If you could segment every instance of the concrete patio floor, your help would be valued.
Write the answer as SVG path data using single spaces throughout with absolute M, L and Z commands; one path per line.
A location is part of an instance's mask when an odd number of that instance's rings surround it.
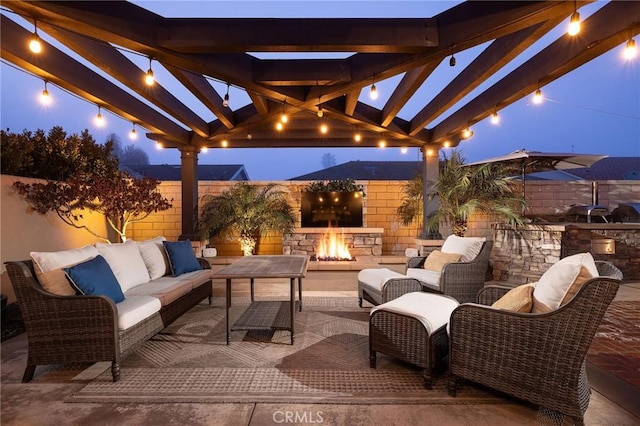
M 548 420 L 540 417 L 536 407 L 520 401 L 496 405 L 353 405 L 297 404 L 220 404 L 174 403 L 152 404 L 64 403 L 65 397 L 81 389 L 87 383 L 70 380 L 80 371 L 64 371 L 44 381 L 36 381 L 25 384 L 20 383 L 26 360 L 27 336 L 23 334 L 1 344 L 1 407 L 0 420 L 3 425 L 174 425 L 256 425 L 283 424 L 368 425 L 525 425 L 548 424 Z M 640 419 L 594 389 L 585 418 L 586 425 L 639 425 Z M 304 285 L 305 296 L 355 297 L 358 293 L 352 288 L 322 290 L 323 281 L 311 277 Z M 640 283 L 622 284 L 616 300 L 640 300 Z M 256 291 L 268 295 L 288 295 L 288 284 L 257 283 Z M 218 297 L 224 294 L 223 282 L 214 282 L 214 295 Z M 247 295 L 248 285 L 234 286 L 234 294 Z M 340 281 L 339 276 L 331 275 L 331 282 Z M 352 281 L 345 275 L 344 282 Z

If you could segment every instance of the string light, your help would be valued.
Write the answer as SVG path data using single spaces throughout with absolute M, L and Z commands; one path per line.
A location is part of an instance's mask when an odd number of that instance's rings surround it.
M 221 142 L 221 146 L 224 148 L 227 148 L 228 146 L 228 141 L 227 139 L 223 139 Z
M 328 125 L 326 123 L 322 123 L 320 126 L 320 133 L 325 134 L 327 134 L 329 129 Z
M 319 105 L 317 113 L 317 116 L 320 118 L 322 118 L 324 115 L 323 109 L 321 105 Z
M 201 153 L 206 153 L 208 152 L 208 148 L 206 147 L 202 147 L 200 150 Z
M 623 52 L 623 55 L 626 60 L 631 60 L 635 58 L 637 54 L 637 48 L 635 42 L 636 41 L 632 38 L 626 42 L 625 48 Z
M 536 104 L 540 104 L 542 103 L 544 98 L 543 97 L 541 90 L 538 88 L 535 92 L 533 96 L 533 103 Z
M 495 125 L 499 124 L 500 120 L 500 118 L 497 112 L 498 111 L 494 111 L 491 117 L 491 123 Z
M 467 128 L 463 129 L 462 134 L 462 138 L 466 140 L 472 137 L 474 133 L 468 126 Z
M 145 82 L 147 86 L 152 86 L 155 84 L 155 80 L 151 65 L 152 65 L 152 59 L 153 58 L 149 57 L 149 68 L 146 73 L 145 76 Z
M 578 34 L 580 32 L 581 28 L 580 15 L 574 7 L 575 12 L 571 15 L 569 24 L 568 29 L 568 33 L 570 36 L 574 36 Z
M 376 100 L 378 97 L 378 93 L 377 89 L 375 85 L 375 81 L 372 81 L 372 84 L 370 88 L 370 97 L 372 100 Z
M 101 108 L 102 107 L 98 106 L 98 112 L 95 118 L 95 123 L 98 127 L 102 127 L 105 125 L 105 121 L 104 118 L 101 113 Z
M 37 31 L 37 21 L 34 20 L 34 32 L 32 38 L 30 39 L 29 46 L 30 51 L 36 54 L 38 54 L 42 52 L 42 44 Z
M 137 133 L 135 127 L 135 123 L 132 123 L 132 127 L 133 126 L 130 132 L 129 133 L 129 138 L 132 140 L 136 140 L 137 138 Z
M 449 148 L 451 146 L 451 142 L 448 140 L 447 140 L 443 142 L 443 147 L 445 148 Z
M 162 150 L 164 148 L 161 142 L 157 141 L 159 142 L 156 142 L 156 149 L 158 150 Z
M 286 100 L 283 104 L 282 115 L 281 113 L 280 121 L 284 124 L 288 122 L 288 117 L 286 113 Z
M 223 107 L 229 107 L 229 98 L 230 100 L 229 93 L 230 83 L 227 83 L 227 90 L 225 95 L 224 96 L 223 103 Z
M 354 133 L 354 138 L 355 142 L 360 142 L 362 140 L 362 136 L 360 132 L 357 129 L 355 135 Z
M 47 89 L 47 82 L 45 79 L 44 84 L 44 90 L 41 92 L 40 99 L 41 104 L 46 106 L 51 104 L 52 100 L 50 96 L 49 92 Z
M 280 121 L 278 121 L 275 126 L 276 126 L 276 130 L 281 131 L 283 130 L 284 126 L 282 122 Z
M 385 148 L 387 144 L 385 139 L 383 138 L 382 137 L 379 141 L 378 146 L 381 148 Z
M 454 67 L 456 64 L 456 60 L 454 56 L 454 47 L 452 43 L 451 48 L 451 56 L 449 61 L 449 65 L 452 67 Z
M 408 148 L 406 147 L 401 147 L 401 152 L 402 154 L 406 154 L 408 152 Z

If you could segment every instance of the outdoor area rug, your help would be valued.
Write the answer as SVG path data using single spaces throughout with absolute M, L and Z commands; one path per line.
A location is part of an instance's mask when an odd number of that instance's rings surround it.
M 225 316 L 224 301 L 218 299 L 213 307 L 203 303 L 197 306 L 122 361 L 120 382 L 112 383 L 109 367 L 78 392 L 68 398 L 65 402 L 153 402 L 270 403 L 395 404 L 465 404 L 504 403 L 508 400 L 492 391 L 465 383 L 458 391 L 457 398 L 450 397 L 446 390 L 446 373 L 436 376 L 432 390 L 424 389 L 420 369 L 378 353 L 376 369 L 369 368 L 368 326 L 369 308 L 359 308 L 355 297 L 303 298 L 303 312 L 296 312 L 295 344 L 291 346 L 289 331 L 232 331 L 230 345 L 225 345 Z M 248 298 L 234 298 L 231 317 L 234 321 L 249 304 Z

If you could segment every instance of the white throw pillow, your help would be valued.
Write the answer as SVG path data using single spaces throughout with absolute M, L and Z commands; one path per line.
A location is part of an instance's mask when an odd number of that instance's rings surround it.
M 75 295 L 76 291 L 70 284 L 62 268 L 74 266 L 87 260 L 94 258 L 99 254 L 97 250 L 94 246 L 88 245 L 80 248 L 69 250 L 53 252 L 31 252 L 30 255 L 33 261 L 37 279 L 44 289 L 52 293 L 60 295 Z
M 595 262 L 591 254 L 587 252 L 565 257 L 550 267 L 540 278 L 533 292 L 533 304 L 532 313 L 538 313 L 547 312 L 556 309 L 569 301 L 584 283 L 588 280 L 599 275 Z
M 441 252 L 446 253 L 457 253 L 461 255 L 460 262 L 469 262 L 475 259 L 480 252 L 486 239 L 485 237 L 459 237 L 452 234 L 445 241 L 441 249 Z
M 123 292 L 124 292 L 137 285 L 144 283 L 149 282 L 150 278 L 147 268 L 138 249 L 137 244 L 133 241 L 129 240 L 124 243 L 118 244 L 96 243 L 96 247 L 100 255 L 103 256 L 113 271 Z
M 163 235 L 155 238 L 141 242 L 137 242 L 138 249 L 145 264 L 151 280 L 159 278 L 170 273 L 169 264 L 164 247 L 162 242 L 167 240 Z

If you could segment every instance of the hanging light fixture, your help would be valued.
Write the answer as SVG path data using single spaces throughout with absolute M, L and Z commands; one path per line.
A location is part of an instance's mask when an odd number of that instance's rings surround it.
M 543 98 L 544 99 L 541 91 L 539 87 L 535 92 L 533 96 L 533 103 L 536 104 L 540 104 L 543 102 Z
M 152 57 L 149 57 L 149 68 L 146 73 L 145 76 L 145 82 L 147 86 L 152 86 L 155 84 L 155 80 L 151 65 L 152 61 Z
M 470 128 L 471 127 L 466 127 L 462 132 L 462 138 L 466 140 L 472 137 L 474 133 Z
M 495 109 L 491 117 L 491 123 L 495 125 L 499 124 L 500 120 L 500 118 L 496 110 L 495 112 Z
M 452 43 L 451 48 L 451 56 L 449 61 L 449 65 L 452 67 L 454 67 L 456 64 L 456 60 L 454 56 L 454 47 Z
M 401 146 L 401 152 L 402 154 L 406 154 L 408 152 L 408 148 L 403 146 L 402 148 Z
M 320 104 L 318 107 L 317 115 L 320 119 L 321 118 L 324 116 L 324 112 L 322 107 Z
M 227 83 L 227 90 L 225 96 L 224 94 L 223 103 L 223 107 L 229 107 L 229 98 L 230 100 L 229 93 L 230 83 Z
M 156 149 L 158 150 L 162 150 L 164 148 L 161 142 L 159 141 L 157 142 L 156 143 Z
M 280 117 L 280 121 L 284 124 L 288 122 L 288 116 L 286 113 L 286 101 L 284 101 L 283 104 L 282 112 Z
M 568 31 L 567 31 L 570 36 L 574 36 L 578 34 L 580 32 L 581 28 L 580 16 L 577 10 L 576 2 L 574 0 L 574 13 L 571 15 L 568 28 Z
M 227 139 L 223 139 L 221 142 L 221 146 L 224 148 L 227 148 L 228 146 L 228 141 Z
M 630 38 L 626 43 L 625 48 L 623 52 L 623 55 L 626 60 L 631 60 L 635 58 L 637 54 L 637 49 L 635 41 L 632 37 L 631 39 Z
M 37 21 L 34 20 L 34 32 L 31 38 L 29 43 L 29 47 L 30 51 L 37 54 L 41 53 L 42 49 L 42 45 L 39 35 L 38 37 L 37 26 Z
M 325 134 L 327 134 L 329 130 L 329 128 L 327 124 L 323 122 L 320 126 L 319 131 L 320 129 L 320 133 Z
M 44 90 L 41 92 L 40 99 L 41 104 L 46 106 L 51 104 L 52 100 L 49 93 L 47 89 L 47 82 L 45 79 L 44 84 Z
M 385 148 L 387 144 L 385 139 L 383 138 L 380 139 L 378 144 L 379 148 Z
M 102 107 L 98 106 L 98 112 L 95 118 L 95 123 L 98 127 L 102 127 L 105 125 L 105 121 L 104 118 L 101 113 L 101 108 Z
M 376 87 L 374 78 L 372 78 L 372 84 L 370 88 L 370 97 L 372 100 L 376 100 L 378 97 L 378 92 Z
M 449 148 L 451 146 L 451 142 L 448 140 L 447 140 L 443 142 L 443 147 L 445 148 Z
M 201 153 L 206 153 L 208 152 L 208 148 L 206 147 L 202 147 L 200 150 Z
M 282 131 L 284 127 L 283 123 L 280 121 L 278 121 L 275 126 L 277 131 Z
M 362 136 L 359 130 L 356 127 L 356 133 L 355 131 L 354 138 L 355 142 L 361 142 L 362 138 Z
M 132 123 L 132 128 L 130 132 L 129 133 L 129 138 L 132 140 L 136 140 L 137 138 L 137 134 L 135 126 L 135 123 Z

